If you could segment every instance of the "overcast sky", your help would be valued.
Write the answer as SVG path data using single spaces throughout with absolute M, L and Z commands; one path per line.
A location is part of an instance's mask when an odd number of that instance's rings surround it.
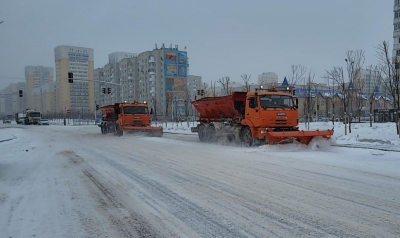
M 119 51 L 137 53 L 154 49 L 156 42 L 159 48 L 163 42 L 166 46 L 178 44 L 181 51 L 186 45 L 190 64 L 189 74 L 202 76 L 204 83 L 227 76 L 240 83 L 242 74 L 251 74 L 251 82 L 257 83 L 257 76 L 264 72 L 275 72 L 281 81 L 290 74 L 291 64 L 301 64 L 315 72 L 315 81 L 324 82 L 321 78 L 325 72 L 335 66 L 345 66 L 346 51 L 361 49 L 365 51 L 365 65 L 376 64 L 376 46 L 386 39 L 393 47 L 393 0 L 248 0 L 244 1 L 226 0 L 161 0 L 141 1 L 127 0 L 123 1 L 47 0 L 1 0 L 0 5 L 0 27 L 0 89 L 5 88 L 9 83 L 24 81 L 24 66 L 35 65 L 54 67 L 54 48 L 60 45 L 67 45 L 94 48 L 94 68 L 99 68 L 108 63 L 108 54 Z

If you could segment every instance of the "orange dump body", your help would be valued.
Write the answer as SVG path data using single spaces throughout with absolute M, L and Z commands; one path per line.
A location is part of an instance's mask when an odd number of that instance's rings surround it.
M 199 121 L 213 122 L 214 121 L 225 121 L 228 119 L 240 123 L 244 116 L 245 105 L 246 101 L 246 92 L 235 92 L 231 95 L 219 97 L 206 97 L 192 102 L 192 104 L 199 113 L 200 115 Z

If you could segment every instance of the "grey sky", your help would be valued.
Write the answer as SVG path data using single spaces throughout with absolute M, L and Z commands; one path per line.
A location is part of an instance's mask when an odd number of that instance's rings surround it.
M 242 73 L 252 74 L 251 81 L 255 83 L 258 75 L 264 72 L 276 72 L 281 82 L 283 77 L 289 75 L 291 64 L 301 64 L 314 71 L 316 81 L 323 82 L 321 78 L 325 71 L 335 66 L 345 66 L 345 52 L 348 50 L 365 49 L 366 65 L 377 64 L 375 47 L 384 40 L 389 41 L 391 46 L 393 42 L 393 0 L 248 0 L 244 1 L 224 0 L 201 0 L 197 1 L 181 0 L 124 1 L 44 0 L 1 0 L 0 5 L 0 21 L 4 21 L 0 26 L 0 90 L 13 82 L 24 81 L 24 67 L 28 65 L 38 65 L 54 67 L 54 48 L 59 45 L 68 45 L 94 48 L 95 68 L 103 67 L 108 61 L 108 54 L 117 51 L 140 53 L 154 48 L 155 44 L 178 45 L 181 50 L 186 45 L 190 64 L 189 73 L 202 76 L 205 83 L 228 75 L 234 81 L 240 82 Z

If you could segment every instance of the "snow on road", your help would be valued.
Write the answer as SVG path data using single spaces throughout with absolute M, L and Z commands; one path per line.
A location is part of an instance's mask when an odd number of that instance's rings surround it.
M 332 147 L 322 143 L 306 146 L 294 144 L 248 148 L 229 145 L 200 143 L 195 135 L 166 134 L 162 139 L 131 135 L 116 137 L 112 135 L 101 135 L 97 126 L 51 126 L 46 127 L 36 126 L 20 126 L 16 128 L 0 128 L 0 134 L 6 132 L 18 138 L 0 144 L 0 229 L 5 237 L 229 237 L 400 237 L 400 158 L 399 153 L 383 151 Z M 346 140 L 351 142 L 353 138 L 338 134 L 336 141 Z M 180 131 L 175 128 L 169 131 Z

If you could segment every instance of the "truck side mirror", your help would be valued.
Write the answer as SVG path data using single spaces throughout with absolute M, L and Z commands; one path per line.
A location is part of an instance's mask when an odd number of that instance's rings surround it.
M 121 113 L 120 108 L 115 108 L 114 113 L 116 114 L 120 114 Z
M 150 114 L 153 114 L 153 108 L 150 109 Z
M 255 108 L 256 106 L 255 102 L 255 98 L 253 97 L 252 97 L 248 99 L 249 101 L 249 107 L 251 108 Z
M 295 100 L 295 106 L 294 106 L 297 110 L 298 108 L 298 106 L 299 102 L 297 97 Z

